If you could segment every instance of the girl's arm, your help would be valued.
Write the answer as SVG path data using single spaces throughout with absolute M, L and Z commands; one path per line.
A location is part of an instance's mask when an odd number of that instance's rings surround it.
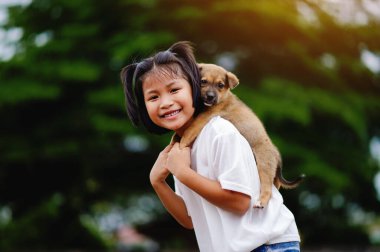
M 162 182 L 152 183 L 154 189 L 164 206 L 167 210 L 177 221 L 179 223 L 184 227 L 188 229 L 193 229 L 193 226 L 191 218 L 187 213 L 187 209 L 185 204 L 182 198 L 175 193 L 168 184 L 164 181 Z
M 251 197 L 245 194 L 233 191 L 223 189 L 218 181 L 209 179 L 199 174 L 190 168 L 190 148 L 179 149 L 179 143 L 175 143 L 168 155 L 167 166 L 171 173 L 181 182 L 192 190 L 200 195 L 211 203 L 225 210 L 238 214 L 243 214 L 249 209 Z
M 182 198 L 175 193 L 165 181 L 170 172 L 166 168 L 166 162 L 169 150 L 171 149 L 172 145 L 169 145 L 160 153 L 150 173 L 150 180 L 153 187 L 156 193 L 166 209 L 180 224 L 186 228 L 191 229 L 193 228 L 192 220 L 188 215 L 186 206 Z

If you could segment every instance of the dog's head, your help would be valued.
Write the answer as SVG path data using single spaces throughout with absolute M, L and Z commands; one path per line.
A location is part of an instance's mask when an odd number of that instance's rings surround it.
M 212 64 L 204 64 L 202 63 L 198 65 L 201 75 L 201 96 L 203 101 L 206 106 L 212 106 L 224 100 L 225 97 L 229 95 L 230 90 L 236 87 L 239 83 L 238 78 L 232 73 L 219 66 Z

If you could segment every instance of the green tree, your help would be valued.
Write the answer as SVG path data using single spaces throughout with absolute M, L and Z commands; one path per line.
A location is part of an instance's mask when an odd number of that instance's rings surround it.
M 118 0 L 114 1 L 66 0 L 33 0 L 30 5 L 9 7 L 9 21 L 2 27 L 7 30 L 21 27 L 23 35 L 17 45 L 17 52 L 11 60 L 0 63 L 0 117 L 0 211 L 12 213 L 7 222 L 0 220 L 0 249 L 45 248 L 107 248 L 110 244 L 81 220 L 80 216 L 101 202 L 112 202 L 138 193 L 151 192 L 148 180 L 148 174 L 158 152 L 170 138 L 149 135 L 144 130 L 132 127 L 125 114 L 123 91 L 118 75 L 123 66 L 168 46 L 176 40 L 190 40 L 196 44 L 196 55 L 199 61 L 218 63 L 230 68 L 239 78 L 241 83 L 235 91 L 262 119 L 271 137 L 280 150 L 284 160 L 284 173 L 289 179 L 305 172 L 307 179 L 298 189 L 282 192 L 287 205 L 295 215 L 305 246 L 328 244 L 337 246 L 351 244 L 364 246 L 371 245 L 367 222 L 378 220 L 379 204 L 373 182 L 374 175 L 379 172 L 379 167 L 368 151 L 370 140 L 380 136 L 380 73 L 367 68 L 362 58 L 367 54 L 379 58 L 380 19 L 364 11 L 368 21 L 365 25 L 352 22 L 342 23 L 330 13 L 327 5 L 312 0 L 288 1 L 272 0 L 242 1 L 220 1 Z M 190 243 L 194 237 L 188 232 L 183 231 L 165 214 L 160 218 L 140 228 L 158 240 L 165 241 L 164 246 L 175 246 L 167 240 L 181 239 Z M 124 144 L 136 136 L 148 141 L 149 147 L 138 152 Z M 366 1 L 352 1 L 363 10 Z
M 18 53 L 9 61 L 0 64 L 1 86 L 0 96 L 1 134 L 0 206 L 11 209 L 12 221 L 0 229 L 0 248 L 76 248 L 104 248 L 107 244 L 87 230 L 80 219 L 80 213 L 86 213 L 97 201 L 113 199 L 117 194 L 127 196 L 135 191 L 147 190 L 147 175 L 155 155 L 154 151 L 139 154 L 125 151 L 123 144 L 124 137 L 129 134 L 138 134 L 141 130 L 132 128 L 125 115 L 122 87 L 118 77 L 121 66 L 120 57 L 129 57 L 135 54 L 144 54 L 173 39 L 164 32 L 144 33 L 146 40 L 136 44 L 135 35 L 141 28 L 140 21 L 124 20 L 128 13 L 138 12 L 147 8 L 137 3 L 78 1 L 48 1 L 36 0 L 29 5 L 9 8 L 9 20 L 4 29 L 21 28 L 24 34 L 17 44 Z

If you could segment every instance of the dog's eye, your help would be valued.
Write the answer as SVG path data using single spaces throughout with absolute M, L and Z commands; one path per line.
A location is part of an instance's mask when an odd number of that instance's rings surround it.
M 207 84 L 207 80 L 206 79 L 202 79 L 201 81 L 201 85 L 204 84 L 202 85 Z
M 223 84 L 225 83 L 218 83 L 218 88 L 222 89 L 222 87 L 223 89 L 225 85 Z

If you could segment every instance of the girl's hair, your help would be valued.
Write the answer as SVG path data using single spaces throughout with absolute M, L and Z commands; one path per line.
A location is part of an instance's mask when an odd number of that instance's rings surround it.
M 150 132 L 158 134 L 162 134 L 170 130 L 158 126 L 151 121 L 146 108 L 143 95 L 142 84 L 147 74 L 149 74 L 154 68 L 154 73 L 163 74 L 167 74 L 174 77 L 180 75 L 188 81 L 192 89 L 193 106 L 195 109 L 195 115 L 197 115 L 202 107 L 202 103 L 200 101 L 200 75 L 190 42 L 183 41 L 173 44 L 168 50 L 158 52 L 153 56 L 136 63 L 131 64 L 123 68 L 121 72 L 121 80 L 123 84 L 126 102 L 126 108 L 128 116 L 134 125 L 137 126 L 141 123 Z

